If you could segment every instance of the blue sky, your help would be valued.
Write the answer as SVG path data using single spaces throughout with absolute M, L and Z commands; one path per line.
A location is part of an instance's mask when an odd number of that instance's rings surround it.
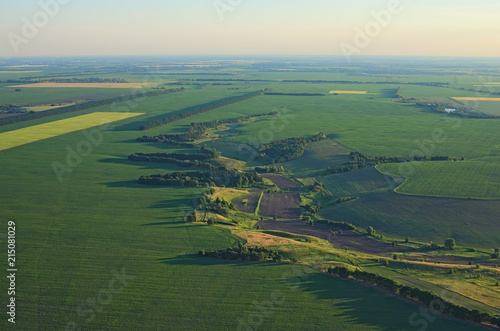
M 423 55 L 446 56 L 500 56 L 500 2 L 492 0 L 439 0 L 356 0 L 352 1 L 322 0 L 175 0 L 40 0 L 0 0 L 0 56 L 91 55 L 200 54 L 342 54 L 341 45 L 353 46 L 358 55 Z M 32 35 L 23 34 L 23 27 L 44 16 L 40 3 L 57 3 L 68 2 L 58 5 L 59 9 Z M 391 2 L 400 10 L 391 14 L 387 26 L 376 23 L 373 12 L 388 11 Z M 364 31 L 368 26 L 375 29 L 367 45 L 356 45 L 355 41 L 359 30 Z M 378 30 L 373 24 L 379 24 Z

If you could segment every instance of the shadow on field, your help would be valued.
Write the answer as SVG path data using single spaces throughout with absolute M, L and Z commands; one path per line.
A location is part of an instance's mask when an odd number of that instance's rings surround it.
M 328 139 L 333 140 L 340 138 L 340 135 L 334 133 L 326 135 Z
M 286 280 L 297 286 L 300 290 L 310 293 L 315 296 L 320 300 L 334 300 L 335 311 L 345 311 L 349 316 L 350 323 L 368 325 L 386 330 L 403 330 L 408 329 L 408 319 L 414 311 L 418 309 L 416 305 L 401 305 L 403 302 L 392 296 L 381 294 L 382 291 L 377 289 L 368 287 L 341 279 L 330 277 L 323 274 L 316 273 L 308 275 L 307 279 L 302 281 L 296 277 L 293 279 Z M 399 311 L 399 317 L 395 318 L 391 318 L 387 312 L 394 312 Z
M 205 257 L 201 257 L 196 254 L 188 254 L 186 255 L 180 255 L 175 257 L 167 258 L 163 258 L 157 259 L 158 262 L 167 265 L 187 265 L 208 266 L 226 264 L 230 264 L 234 267 L 247 267 L 250 265 L 260 266 L 259 265 L 267 267 L 272 266 L 279 266 L 281 265 L 268 262 L 256 262 L 238 261 L 230 260 L 216 259 Z
M 150 223 L 139 225 L 142 226 L 156 226 L 165 225 L 182 224 L 186 225 L 186 222 L 182 221 L 173 221 L 171 222 L 160 222 Z M 173 228 L 180 228 L 180 226 L 176 226 L 174 227 L 170 227 Z M 201 224 L 197 225 L 193 225 L 193 227 L 197 226 L 201 226 Z M 167 219 L 173 219 L 171 218 L 164 218 Z
M 163 189 L 167 187 L 165 186 L 145 185 L 139 184 L 136 180 L 132 180 L 130 181 L 121 181 L 104 183 L 107 187 L 114 188 L 125 188 L 144 189 Z
M 395 99 L 396 97 L 395 95 L 397 91 L 397 89 L 382 89 L 380 94 L 382 98 L 388 98 Z
M 129 158 L 106 158 L 104 159 L 100 159 L 99 162 L 104 163 L 118 164 L 127 165 L 140 166 L 142 170 L 143 169 L 153 169 L 164 168 L 168 169 L 173 167 L 170 165 L 160 163 L 146 162 L 134 162 L 127 159 Z

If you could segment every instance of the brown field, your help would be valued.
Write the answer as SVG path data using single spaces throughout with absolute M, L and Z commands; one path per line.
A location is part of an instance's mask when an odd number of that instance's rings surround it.
M 452 99 L 459 101 L 500 101 L 500 98 L 491 98 L 473 97 L 453 97 Z
M 284 191 L 294 192 L 298 192 L 300 187 L 300 184 L 290 179 L 277 175 L 264 174 L 260 176 L 262 177 L 271 180 L 278 188 Z
M 265 193 L 260 204 L 259 215 L 266 217 L 275 217 L 279 219 L 298 219 L 301 214 L 301 209 L 298 207 L 301 201 L 300 197 L 298 192 L 286 192 L 282 193 Z
M 258 202 L 261 192 L 259 191 L 254 191 L 242 197 L 234 199 L 232 202 L 238 210 L 248 213 L 254 213 L 257 206 Z M 247 206 L 243 205 L 243 200 L 247 200 Z
M 277 187 L 284 191 L 283 193 L 265 193 L 262 199 L 260 206 L 259 215 L 267 217 L 274 217 L 282 219 L 298 219 L 302 213 L 299 207 L 298 207 L 301 201 L 299 193 L 300 184 L 287 178 L 277 175 L 272 175 L 266 174 L 261 176 L 272 181 Z
M 156 85 L 156 83 L 38 83 L 34 84 L 19 85 L 11 86 L 6 86 L 13 88 L 22 88 L 20 87 L 27 88 L 120 88 L 129 89 L 142 88 L 148 85 Z
M 345 91 L 333 90 L 328 93 L 333 94 L 366 94 L 369 92 L 365 91 Z
M 370 254 L 387 255 L 394 253 L 410 252 L 414 249 L 404 246 L 400 246 L 392 247 L 391 244 L 378 241 L 364 235 L 358 234 L 350 231 L 342 230 L 342 234 L 331 235 L 329 230 L 337 231 L 341 228 L 322 224 L 317 224 L 311 226 L 304 222 L 296 221 L 275 221 L 270 220 L 266 221 L 260 221 L 258 224 L 265 230 L 271 230 L 282 231 L 302 235 L 312 236 L 329 241 L 333 247 L 341 249 L 349 248 L 348 249 Z

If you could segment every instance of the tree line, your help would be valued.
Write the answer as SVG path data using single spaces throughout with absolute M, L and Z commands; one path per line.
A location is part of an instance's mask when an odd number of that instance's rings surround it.
M 206 134 L 207 130 L 219 127 L 220 125 L 229 124 L 236 124 L 244 122 L 254 118 L 278 115 L 277 110 L 266 114 L 243 116 L 236 118 L 220 120 L 215 120 L 199 123 L 192 123 L 187 129 L 185 133 L 179 134 L 162 134 L 154 136 L 144 136 L 137 138 L 137 142 L 152 142 L 161 143 L 179 146 L 181 144 L 191 143 L 202 138 Z
M 147 130 L 165 125 L 186 118 L 202 113 L 206 112 L 229 105 L 240 102 L 262 95 L 264 91 L 259 91 L 236 97 L 223 99 L 210 103 L 188 108 L 189 110 L 183 112 L 179 114 L 173 115 L 160 119 L 149 122 L 144 123 L 140 126 L 140 130 Z
M 416 156 L 411 158 L 407 157 L 396 157 L 378 156 L 373 158 L 356 151 L 350 152 L 351 161 L 342 165 L 337 166 L 333 168 L 328 167 L 327 174 L 336 174 L 348 172 L 353 171 L 364 168 L 376 166 L 380 164 L 389 163 L 400 163 L 418 161 L 455 161 L 464 160 L 464 158 L 459 159 L 446 156 L 434 156 L 430 157 L 424 156 Z
M 270 92 L 266 92 L 265 95 L 280 96 L 325 96 L 325 94 L 313 93 L 284 93 Z
M 107 99 L 104 100 L 92 101 L 59 108 L 52 109 L 21 116 L 12 117 L 0 120 L 0 126 L 12 124 L 46 117 L 84 110 L 110 104 L 117 102 L 123 102 L 143 98 L 162 95 L 172 93 L 180 92 L 186 90 L 182 86 L 181 88 L 152 91 L 145 93 L 134 94 Z
M 227 250 L 204 251 L 200 251 L 198 255 L 200 256 L 213 258 L 220 259 L 232 260 L 249 261 L 270 261 L 281 262 L 284 258 L 283 254 L 276 250 L 270 249 L 263 247 L 254 247 L 256 248 L 245 246 L 240 244 L 238 247 L 230 248 L 225 249 Z
M 314 136 L 310 137 L 306 137 L 290 138 L 261 145 L 258 150 L 260 154 L 260 158 L 264 159 L 266 158 L 270 159 L 270 163 L 280 163 L 295 159 L 303 155 L 306 146 L 310 143 L 327 139 L 326 135 L 321 132 Z
M 260 167 L 258 166 L 253 169 L 258 173 L 265 173 L 263 174 L 272 173 L 280 173 L 285 172 L 285 170 L 283 166 L 278 166 L 280 167 L 275 166 L 269 167 Z
M 376 274 L 358 270 L 352 271 L 344 267 L 328 268 L 328 274 L 342 278 L 351 278 L 386 290 L 421 303 L 432 309 L 437 310 L 435 305 L 439 305 L 440 312 L 454 317 L 478 323 L 490 323 L 494 325 L 500 326 L 500 319 L 492 316 L 486 313 L 482 313 L 477 310 L 471 310 L 467 308 L 456 305 L 445 300 L 431 292 L 422 290 L 418 288 L 400 285 L 393 280 Z
M 48 83 L 129 83 L 125 80 L 120 78 L 109 78 L 92 77 L 88 78 L 64 78 L 42 79 L 13 79 L 7 80 L 7 83 L 25 84 Z
M 202 153 L 198 154 L 180 153 L 151 153 L 147 154 L 143 153 L 136 153 L 129 155 L 128 160 L 136 162 L 148 162 L 169 164 L 173 164 L 180 167 L 199 168 L 214 170 L 221 168 L 221 166 L 216 165 L 206 162 L 212 160 L 217 159 L 221 154 L 215 149 L 203 145 L 200 149 Z
M 174 172 L 163 175 L 157 175 L 141 176 L 138 181 L 139 184 L 152 185 L 175 186 L 206 187 L 214 186 L 221 187 L 233 187 L 238 188 L 244 186 L 250 186 L 263 183 L 263 179 L 254 172 L 250 173 L 242 172 L 235 170 L 221 167 L 216 171 L 212 171 Z

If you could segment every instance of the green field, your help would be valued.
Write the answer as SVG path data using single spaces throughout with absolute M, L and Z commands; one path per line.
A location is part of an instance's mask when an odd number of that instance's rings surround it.
M 221 150 L 223 156 L 245 162 L 226 161 L 248 170 L 261 163 L 237 148 L 243 144 L 253 147 L 290 137 L 309 136 L 324 132 L 329 139 L 308 145 L 302 157 L 282 164 L 290 178 L 316 178 L 333 196 L 324 198 L 360 197 L 354 201 L 335 205 L 323 204 L 319 214 L 328 219 L 346 221 L 362 228 L 372 226 L 380 233 L 401 238 L 408 236 L 415 240 L 440 243 L 452 236 L 459 245 L 491 249 L 500 246 L 498 227 L 500 204 L 497 178 L 500 140 L 497 119 L 463 119 L 437 114 L 426 108 L 392 102 L 398 84 L 374 84 L 378 82 L 454 82 L 454 76 L 439 74 L 362 74 L 373 66 L 372 62 L 337 73 L 320 71 L 331 66 L 328 62 L 309 66 L 317 71 L 307 72 L 281 70 L 273 72 L 246 64 L 221 61 L 221 69 L 207 70 L 189 67 L 162 71 L 162 81 L 185 80 L 186 91 L 68 113 L 0 127 L 0 203 L 0 215 L 5 233 L 8 219 L 16 221 L 18 326 L 24 330 L 56 330 L 75 327 L 84 330 L 232 330 L 248 323 L 256 330 L 418 330 L 410 317 L 424 307 L 371 287 L 327 276 L 319 270 L 292 264 L 264 263 L 215 260 L 196 256 L 200 250 L 220 250 L 246 243 L 224 227 L 184 223 L 184 212 L 191 209 L 204 189 L 138 185 L 139 176 L 190 170 L 160 163 L 135 163 L 126 158 L 133 153 L 192 153 L 192 149 L 155 143 L 137 143 L 136 138 L 147 135 L 184 133 L 190 124 L 279 111 L 279 115 L 237 124 L 202 141 Z M 349 152 L 355 150 L 371 156 L 407 156 L 421 149 L 433 149 L 431 154 L 467 158 L 459 162 L 429 162 L 418 168 L 398 190 L 401 194 L 393 192 L 403 179 L 382 174 L 373 167 L 336 175 L 326 175 L 326 169 L 350 161 Z M 145 122 L 182 113 L 199 105 L 264 89 L 273 88 L 276 93 L 323 93 L 327 95 L 302 97 L 265 95 L 183 119 L 148 131 L 138 131 L 139 125 Z M 0 105 L 32 103 L 104 92 L 85 89 L 24 89 L 20 92 L 0 87 Z M 40 76 L 121 78 L 133 82 L 143 79 L 139 67 L 150 62 L 137 59 L 136 75 L 110 63 L 103 74 L 91 64 L 65 68 L 44 68 Z M 88 154 L 80 155 L 81 162 L 74 162 L 69 152 L 88 139 L 82 130 L 101 124 L 99 118 L 119 121 Z M 483 328 L 461 321 L 437 317 L 426 330 L 479 330 Z M 474 92 L 413 85 L 407 91 L 428 96 L 467 96 Z M 121 289 L 104 298 L 118 271 L 130 276 Z M 282 83 L 283 79 L 348 80 L 353 83 Z M 375 94 L 359 95 L 328 95 L 330 90 L 360 90 Z M 379 166 L 382 171 L 396 175 L 398 164 Z M 275 300 L 274 308 L 261 310 L 259 304 Z M 55 172 L 54 162 L 68 169 L 62 175 Z M 486 198 L 490 200 L 438 198 L 434 196 Z M 444 132 L 447 139 L 436 141 L 436 132 Z M 219 86 L 221 79 L 243 79 Z M 464 83 L 473 84 L 473 78 L 460 77 Z M 50 128 L 49 136 L 42 136 L 41 128 Z M 8 329 L 5 317 L 0 323 L 0 329 Z M 325 257 L 308 255 L 309 262 Z M 143 116 L 125 118 L 127 112 Z M 252 81 L 264 78 L 273 82 Z
M 490 248 L 500 246 L 499 234 L 492 230 L 498 226 L 496 216 L 500 211 L 500 200 L 476 200 L 424 197 L 405 195 L 394 193 L 393 189 L 399 185 L 393 179 L 380 173 L 373 168 L 369 168 L 352 172 L 324 177 L 320 178 L 334 197 L 344 197 L 348 196 L 360 198 L 352 202 L 323 208 L 321 212 L 322 216 L 330 219 L 350 222 L 362 228 L 372 226 L 379 231 L 402 238 L 410 236 L 416 240 L 429 243 L 430 241 L 441 243 L 445 238 L 454 237 L 460 245 Z
M 396 189 L 398 193 L 418 195 L 449 197 L 483 199 L 500 199 L 500 179 L 498 175 L 500 172 L 500 159 L 496 158 L 487 158 L 479 160 L 458 162 L 436 162 L 416 163 L 406 182 Z M 384 173 L 400 176 L 409 170 L 403 164 L 384 164 L 377 168 Z

